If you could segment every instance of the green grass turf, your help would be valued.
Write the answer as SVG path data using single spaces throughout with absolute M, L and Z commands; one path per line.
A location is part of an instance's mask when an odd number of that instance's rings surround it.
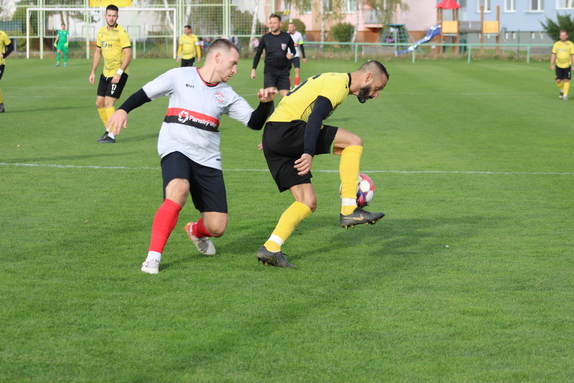
M 255 252 L 270 234 L 280 214 L 292 201 L 290 195 L 278 193 L 256 148 L 260 135 L 225 117 L 222 126 L 223 155 L 231 217 L 226 235 L 214 241 L 219 254 L 210 257 L 199 255 L 182 230 L 185 223 L 198 218 L 189 202 L 166 248 L 159 275 L 153 276 L 138 271 L 146 254 L 152 217 L 162 198 L 156 139 L 168 99 L 159 99 L 130 113 L 129 127 L 113 146 L 95 143 L 103 130 L 94 106 L 96 86 L 88 84 L 89 60 L 71 60 L 69 68 L 54 67 L 54 61 L 9 59 L 1 84 L 7 113 L 0 115 L 0 250 L 0 382 L 567 382 L 574 376 L 574 289 L 572 271 L 574 156 L 571 101 L 559 101 L 548 64 L 446 61 L 386 62 L 392 78 L 380 97 L 361 106 L 353 96 L 338 108 L 328 122 L 359 134 L 366 144 L 361 169 L 372 177 L 378 188 L 371 209 L 388 213 L 382 222 L 345 231 L 338 226 L 339 206 L 337 156 L 319 156 L 314 163 L 319 210 L 302 223 L 283 248 L 297 268 L 288 270 L 269 267 L 256 263 Z M 148 81 L 177 64 L 172 60 L 134 60 L 124 99 Z M 255 81 L 249 79 L 250 61 L 244 60 L 230 84 L 254 106 L 263 71 Z M 302 69 L 304 76 L 326 71 L 350 71 L 359 66 L 350 61 L 309 61 Z

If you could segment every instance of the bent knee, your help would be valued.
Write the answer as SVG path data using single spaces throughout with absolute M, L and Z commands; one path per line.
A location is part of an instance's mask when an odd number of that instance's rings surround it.
M 215 238 L 223 236 L 226 230 L 226 226 L 222 226 L 218 225 L 217 226 L 211 227 L 206 227 L 210 234 Z

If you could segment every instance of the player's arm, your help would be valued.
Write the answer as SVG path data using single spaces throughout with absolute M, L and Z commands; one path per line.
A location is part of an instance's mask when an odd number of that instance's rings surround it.
M 303 62 L 306 63 L 306 57 L 304 47 L 303 41 L 302 40 L 299 44 L 300 51 L 301 53 L 301 57 Z
M 93 59 L 91 72 L 89 78 L 89 82 L 92 84 L 96 83 L 95 82 L 95 72 L 98 66 L 101 59 L 101 47 L 98 46 L 97 45 L 93 55 Z
M 294 42 L 292 38 L 289 38 L 288 46 L 288 50 L 290 50 L 292 54 L 292 56 L 287 58 L 289 58 L 289 59 L 296 55 L 296 50 Z
M 5 51 L 2 55 L 3 58 L 6 58 L 14 49 L 14 45 L 10 39 L 8 39 L 8 43 L 6 44 L 5 45 Z
M 116 135 L 120 133 L 121 128 L 127 129 L 128 113 L 132 110 L 137 108 L 146 103 L 151 101 L 151 100 L 142 88 L 141 88 L 127 99 L 109 119 L 107 123 L 107 131 Z
M 176 61 L 180 62 L 178 61 L 181 59 L 181 55 L 183 47 L 183 43 L 181 37 L 180 40 L 178 48 L 177 56 Z
M 328 98 L 319 95 L 316 100 L 312 111 L 310 115 L 305 128 L 304 149 L 304 153 L 295 163 L 294 167 L 298 170 L 298 174 L 301 175 L 307 174 L 312 168 L 312 163 L 318 137 L 320 133 L 323 121 L 329 116 L 333 109 L 331 102 Z
M 261 130 L 269 116 L 272 113 L 274 105 L 273 101 L 275 94 L 278 92 L 275 90 L 260 89 L 258 93 L 258 97 L 260 101 L 259 106 L 252 112 L 251 117 L 247 125 L 250 128 L 254 130 Z
M 119 69 L 118 70 L 114 76 L 111 81 L 112 84 L 116 84 L 120 82 L 121 76 L 128 66 L 131 61 L 132 57 L 132 50 L 131 46 L 123 48 L 125 53 L 124 59 L 123 59 Z

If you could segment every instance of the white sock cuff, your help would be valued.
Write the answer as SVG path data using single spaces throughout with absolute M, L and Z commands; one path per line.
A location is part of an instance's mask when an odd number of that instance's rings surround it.
M 269 238 L 269 240 L 274 242 L 278 244 L 280 246 L 282 246 L 284 242 L 281 238 L 276 235 L 272 234 Z
M 160 262 L 161 260 L 162 254 L 158 252 L 153 251 L 149 251 L 147 256 L 146 261 L 157 260 L 155 261 Z
M 356 203 L 356 199 L 352 198 L 342 198 L 342 206 L 356 206 L 357 202 Z

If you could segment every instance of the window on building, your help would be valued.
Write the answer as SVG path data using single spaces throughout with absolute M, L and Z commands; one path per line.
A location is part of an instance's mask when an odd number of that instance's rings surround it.
M 481 6 L 484 6 L 484 11 L 486 12 L 490 12 L 491 10 L 491 0 L 478 0 L 477 3 L 478 9 L 477 7 L 477 12 L 480 12 L 481 10 Z
M 505 9 L 504 7 L 505 12 L 515 12 L 516 10 L 516 0 L 505 0 L 505 5 L 504 3 Z
M 574 9 L 574 0 L 557 0 L 557 9 Z
M 354 13 L 355 11 L 355 0 L 345 0 L 344 7 L 344 12 L 347 13 Z
M 537 12 L 544 11 L 544 0 L 530 0 L 530 11 L 535 11 Z

